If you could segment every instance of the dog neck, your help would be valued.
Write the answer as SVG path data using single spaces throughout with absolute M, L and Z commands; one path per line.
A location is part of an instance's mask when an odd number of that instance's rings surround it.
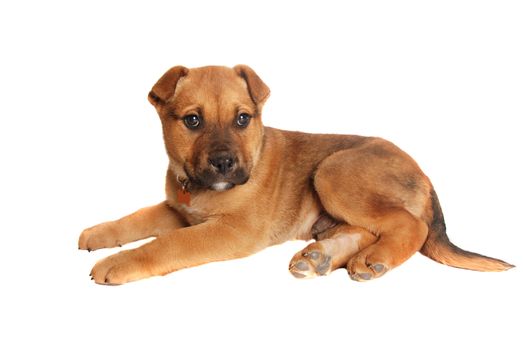
M 169 156 L 168 176 L 171 180 L 177 189 L 181 190 L 185 192 L 189 193 L 195 190 L 195 186 L 191 181 L 184 168 L 180 166 Z

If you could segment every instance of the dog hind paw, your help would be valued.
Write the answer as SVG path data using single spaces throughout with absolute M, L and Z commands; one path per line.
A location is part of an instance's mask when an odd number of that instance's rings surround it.
M 289 265 L 289 270 L 294 277 L 299 278 L 310 278 L 327 275 L 332 271 L 332 257 L 322 252 L 318 249 L 311 249 L 307 248 L 295 255 Z
M 347 266 L 347 270 L 351 279 L 359 282 L 368 281 L 380 277 L 386 273 L 389 269 L 388 265 L 383 263 L 374 261 L 371 257 L 365 254 L 361 253 L 354 257 L 350 260 Z

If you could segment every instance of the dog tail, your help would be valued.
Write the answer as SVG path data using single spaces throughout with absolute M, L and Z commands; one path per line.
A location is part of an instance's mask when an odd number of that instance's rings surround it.
M 429 225 L 429 231 L 427 239 L 420 251 L 424 255 L 440 263 L 459 268 L 480 271 L 505 271 L 515 266 L 501 260 L 466 251 L 458 247 L 451 243 L 446 233 L 446 227 L 443 215 L 439 201 L 434 189 L 431 189 L 431 196 L 433 216 L 432 221 Z

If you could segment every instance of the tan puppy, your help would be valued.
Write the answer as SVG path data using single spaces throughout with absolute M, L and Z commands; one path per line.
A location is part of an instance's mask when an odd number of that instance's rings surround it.
M 224 67 L 206 67 L 191 69 L 179 66 L 172 68 L 156 83 L 149 95 L 149 100 L 155 107 L 161 119 L 166 150 L 170 160 L 166 180 L 166 201 L 115 221 L 100 224 L 82 232 L 78 248 L 89 250 L 112 247 L 152 236 L 156 239 L 136 249 L 123 251 L 99 261 L 92 269 L 91 276 L 97 284 L 120 284 L 210 262 L 245 257 L 272 245 L 295 239 L 317 240 L 291 258 L 289 270 L 298 278 L 325 275 L 339 267 L 346 267 L 351 278 L 360 281 L 371 280 L 400 265 L 417 251 L 443 264 L 480 271 L 502 271 L 514 266 L 502 261 L 462 250 L 448 241 L 442 212 L 435 192 L 429 180 L 413 159 L 394 145 L 382 139 L 357 136 L 309 134 L 285 131 L 264 127 L 261 118 L 262 107 L 269 95 L 269 89 L 251 68 L 240 64 L 232 69 Z

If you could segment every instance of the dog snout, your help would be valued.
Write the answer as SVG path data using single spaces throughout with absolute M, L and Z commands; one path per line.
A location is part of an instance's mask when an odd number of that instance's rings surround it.
M 235 168 L 236 162 L 234 155 L 229 152 L 224 151 L 220 151 L 209 155 L 209 162 L 214 169 L 220 174 L 225 175 L 231 172 Z

